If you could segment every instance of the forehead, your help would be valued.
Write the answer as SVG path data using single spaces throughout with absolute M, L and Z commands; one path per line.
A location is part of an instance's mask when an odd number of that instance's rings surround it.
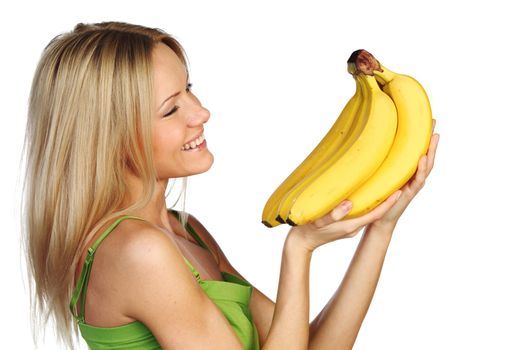
M 161 43 L 156 45 L 153 51 L 152 56 L 154 79 L 154 88 L 157 102 L 162 98 L 164 94 L 176 92 L 175 90 L 185 86 L 187 79 L 187 74 L 185 66 L 173 50 L 163 43 Z

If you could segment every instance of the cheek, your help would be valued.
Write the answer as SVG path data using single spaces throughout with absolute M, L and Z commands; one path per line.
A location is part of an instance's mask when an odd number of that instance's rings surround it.
M 184 134 L 170 128 L 166 126 L 165 128 L 160 127 L 156 129 L 153 133 L 153 141 L 152 139 L 154 156 L 157 157 L 162 157 L 169 154 L 180 151 L 181 146 L 184 141 Z

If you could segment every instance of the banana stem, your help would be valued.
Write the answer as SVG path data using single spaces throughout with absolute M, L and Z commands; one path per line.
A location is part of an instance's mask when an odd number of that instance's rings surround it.
M 372 54 L 363 49 L 360 49 L 353 52 L 347 62 L 348 66 L 348 71 L 352 74 L 363 74 L 373 76 L 375 71 L 383 71 L 379 62 Z

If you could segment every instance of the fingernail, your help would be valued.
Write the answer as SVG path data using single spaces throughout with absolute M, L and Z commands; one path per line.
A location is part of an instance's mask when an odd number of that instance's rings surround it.
M 343 210 L 348 211 L 351 209 L 352 205 L 351 201 L 345 201 L 342 206 Z

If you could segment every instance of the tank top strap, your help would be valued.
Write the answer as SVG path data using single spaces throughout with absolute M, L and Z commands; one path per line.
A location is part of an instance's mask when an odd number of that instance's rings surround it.
M 88 252 L 78 281 L 74 289 L 70 303 L 70 310 L 71 312 L 78 322 L 85 323 L 85 309 L 86 289 L 88 282 L 94 256 L 97 249 L 102 242 L 114 229 L 121 222 L 125 219 L 129 218 L 141 220 L 145 221 L 145 219 L 129 215 L 124 215 L 115 221 L 96 241 L 93 245 L 88 248 Z M 79 298 L 81 298 L 80 308 L 80 312 L 77 316 L 76 307 Z
M 196 279 L 199 283 L 201 282 L 201 278 L 199 273 L 195 267 L 183 256 L 183 258 L 186 264 L 190 269 L 192 273 Z
M 139 217 L 128 215 L 124 215 L 118 219 L 104 232 L 88 250 L 88 252 L 92 250 L 94 255 L 94 253 L 98 247 L 107 236 L 112 232 L 114 228 L 120 224 L 120 222 L 127 218 L 131 218 L 140 220 L 145 221 L 145 219 Z
M 200 237 L 190 224 L 187 222 L 185 226 L 186 229 L 200 246 L 209 251 L 213 256 L 213 253 L 206 244 Z M 174 214 L 179 222 L 181 221 L 181 217 L 179 212 L 174 210 L 170 209 L 170 212 Z

